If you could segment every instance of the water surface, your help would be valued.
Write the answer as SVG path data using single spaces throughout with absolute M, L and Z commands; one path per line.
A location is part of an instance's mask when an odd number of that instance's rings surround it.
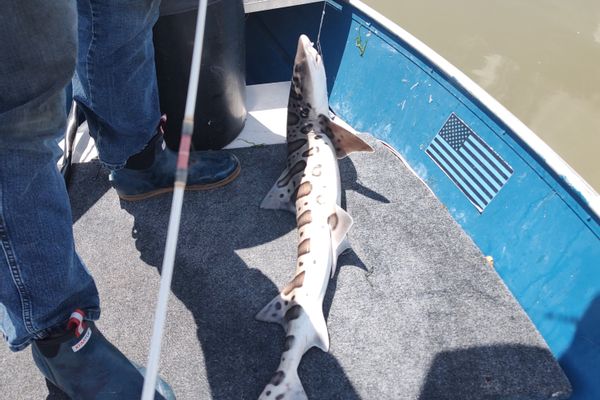
M 600 159 L 597 154 L 600 148 L 600 0 L 505 0 L 501 1 L 481 0 L 363 0 L 368 4 L 420 39 L 469 76 L 518 117 L 570 164 L 596 191 L 600 192 Z

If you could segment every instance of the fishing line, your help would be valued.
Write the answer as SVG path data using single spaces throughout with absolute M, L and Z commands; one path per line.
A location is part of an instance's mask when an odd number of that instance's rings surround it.
M 200 71 L 207 7 L 207 0 L 199 0 L 198 12 L 187 96 L 176 168 L 173 196 L 164 255 L 161 272 L 161 280 L 155 314 L 152 338 L 142 393 L 142 400 L 152 400 L 154 397 L 160 359 L 161 345 L 167 313 L 167 309 L 174 266 L 184 192 L 187 179 L 189 154 L 193 130 L 196 101 Z
M 320 41 L 320 38 L 325 16 L 326 11 L 327 1 L 323 1 L 323 7 L 320 21 L 318 33 L 316 42 L 317 48 L 318 53 L 323 57 Z

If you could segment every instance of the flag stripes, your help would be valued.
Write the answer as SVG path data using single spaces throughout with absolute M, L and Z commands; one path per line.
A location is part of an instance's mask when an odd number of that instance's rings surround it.
M 453 113 L 452 113 L 425 151 L 428 155 L 453 182 L 476 208 L 481 213 L 505 184 L 513 173 L 512 167 L 505 161 L 470 128 Z

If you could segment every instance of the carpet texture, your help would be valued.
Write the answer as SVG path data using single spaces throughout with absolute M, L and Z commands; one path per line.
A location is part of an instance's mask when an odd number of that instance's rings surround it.
M 340 256 L 336 276 L 330 282 L 324 307 L 332 342 L 329 354 L 313 348 L 304 356 L 299 373 L 309 399 L 557 399 L 569 397 L 569 383 L 540 335 L 484 257 L 431 192 L 386 147 L 367 136 L 377 152 L 356 154 L 340 161 L 344 206 L 356 221 L 349 234 L 352 250 Z M 177 257 L 160 373 L 172 385 L 179 399 L 256 399 L 276 369 L 284 343 L 284 332 L 279 326 L 256 321 L 253 317 L 293 275 L 297 243 L 294 216 L 286 212 L 259 209 L 259 204 L 285 166 L 286 147 L 280 145 L 235 150 L 243 165 L 240 177 L 227 187 L 207 192 L 190 192 L 185 196 Z M 76 165 L 70 191 L 74 217 L 74 229 L 78 251 L 97 281 L 103 308 L 98 326 L 110 340 L 135 362 L 146 364 L 171 199 L 170 194 L 135 203 L 122 202 L 108 185 L 106 173 L 95 163 Z M 61 399 L 61 395 L 49 390 L 30 359 L 29 350 L 12 355 L 5 346 L 0 349 L 0 399 Z

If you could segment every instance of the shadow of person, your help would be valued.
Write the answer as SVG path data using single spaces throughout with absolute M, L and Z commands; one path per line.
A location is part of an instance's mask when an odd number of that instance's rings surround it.
M 576 400 L 592 398 L 600 398 L 600 385 L 597 380 L 600 375 L 600 339 L 600 295 L 597 295 L 589 305 L 586 311 L 582 317 L 577 323 L 577 329 L 570 346 L 566 352 L 560 358 L 560 363 L 569 379 L 573 387 L 573 395 L 571 399 Z
M 74 224 L 111 189 L 105 172 L 97 159 L 92 162 L 72 164 L 72 170 L 71 179 L 68 190 L 70 199 L 77 199 L 71 201 L 71 205 L 73 224 Z
M 569 398 L 569 384 L 552 355 L 548 349 L 528 345 L 510 344 L 481 346 L 442 352 L 438 353 L 432 363 L 418 399 L 540 399 L 544 398 L 561 399 Z
M 280 174 L 286 152 L 284 146 L 269 146 L 258 149 L 242 149 L 235 152 L 242 164 L 242 172 L 234 182 L 219 190 L 187 193 L 183 209 L 176 263 L 171 290 L 193 315 L 211 394 L 213 399 L 256 399 L 276 369 L 284 344 L 284 334 L 279 326 L 256 321 L 254 315 L 278 293 L 278 287 L 282 287 L 291 277 L 295 263 L 297 241 L 294 216 L 288 212 L 259 209 L 259 203 Z M 161 196 L 142 203 L 121 202 L 121 206 L 134 217 L 133 235 L 142 260 L 160 270 L 167 228 L 171 197 Z M 301 365 L 300 375 L 310 399 L 358 399 L 355 389 L 336 359 L 330 354 L 312 349 Z

